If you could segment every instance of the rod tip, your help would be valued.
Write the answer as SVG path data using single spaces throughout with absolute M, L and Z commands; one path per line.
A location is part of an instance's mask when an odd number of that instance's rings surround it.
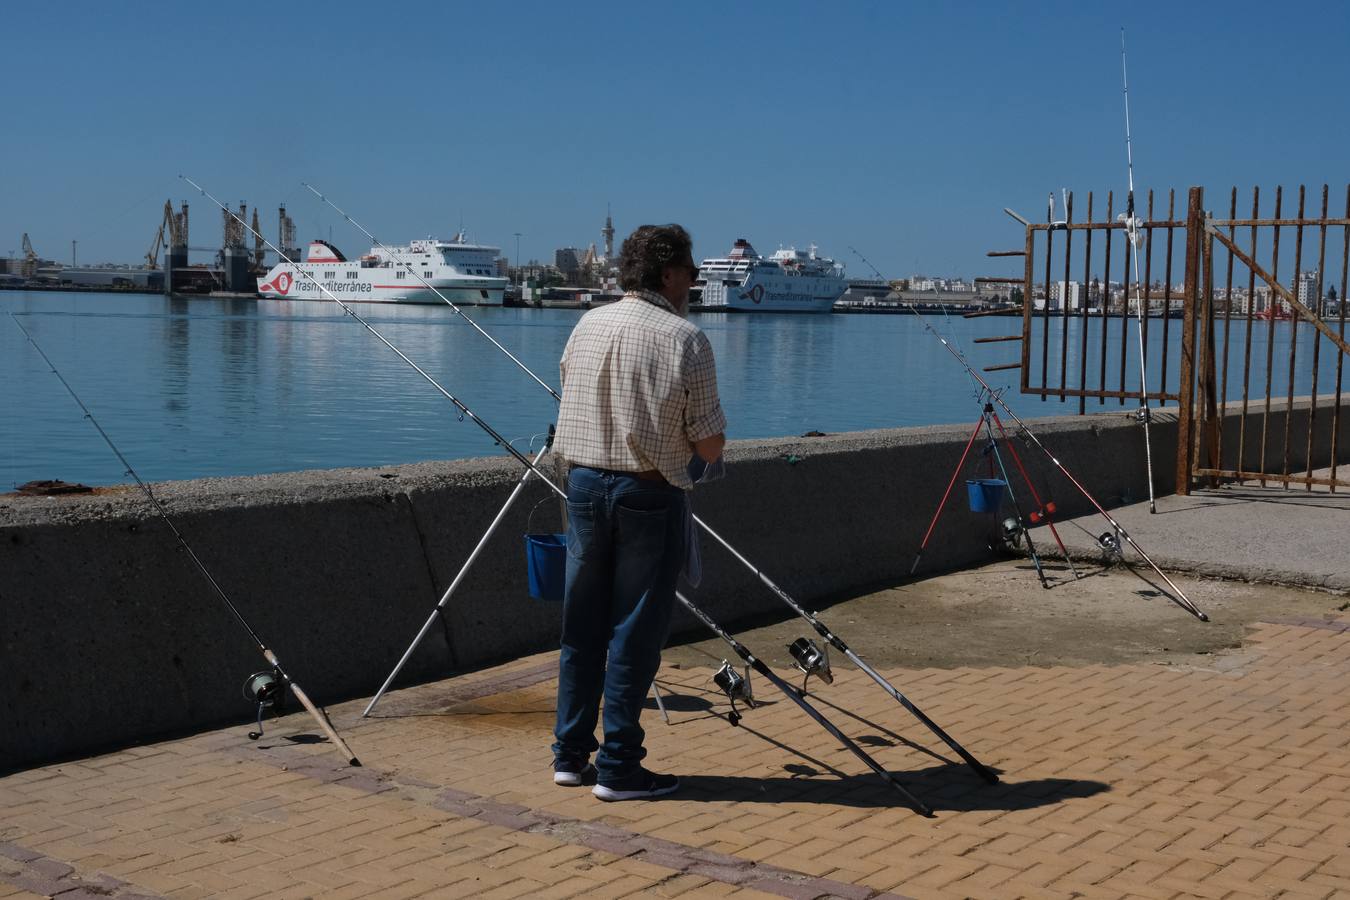
M 362 767 L 362 763 L 354 756 L 350 758 L 349 763 L 352 767 Z

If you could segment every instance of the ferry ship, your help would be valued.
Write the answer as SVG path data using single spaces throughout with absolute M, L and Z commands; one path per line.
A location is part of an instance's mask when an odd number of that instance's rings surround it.
M 737 239 L 726 257 L 705 259 L 700 268 L 700 280 L 703 284 L 701 309 L 706 311 L 801 312 L 829 312 L 848 286 L 843 265 L 825 257 L 818 256 L 814 244 L 807 252 L 792 248 L 780 249 L 768 258 L 760 256 L 746 239 Z
M 330 299 L 310 278 L 344 301 L 404 303 L 438 303 L 445 302 L 425 285 L 430 284 L 445 298 L 458 305 L 502 306 L 507 280 L 496 275 L 496 262 L 501 248 L 469 243 L 461 233 L 449 241 L 436 239 L 414 240 L 408 246 L 376 247 L 356 261 L 348 261 L 336 247 L 321 239 L 310 243 L 305 260 L 296 264 L 280 263 L 258 280 L 258 293 L 265 299 Z

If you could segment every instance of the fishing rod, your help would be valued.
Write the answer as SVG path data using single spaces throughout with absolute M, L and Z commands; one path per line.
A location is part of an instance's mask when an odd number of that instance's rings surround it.
M 676 598 L 697 618 L 727 644 L 745 663 L 777 687 L 813 719 L 924 815 L 932 815 L 932 809 L 906 789 L 896 778 L 810 704 L 795 690 L 684 595 L 677 591 Z M 453 404 L 460 414 L 479 426 L 497 445 L 502 447 L 517 461 L 537 477 L 554 493 L 565 500 L 567 494 L 539 467 L 440 383 L 394 345 L 371 324 L 309 273 L 301 272 L 308 280 L 408 364 L 434 388 Z M 206 190 L 190 179 L 179 176 L 256 236 L 290 265 L 295 263 Z
M 1052 463 L 1110 524 L 1114 529 L 1167 584 L 1175 593 L 1174 601 L 1202 621 L 1209 621 L 1208 616 L 1190 601 L 1177 585 L 1166 575 L 1119 523 L 1093 496 L 1087 489 L 1040 440 L 1000 395 L 993 391 L 985 380 L 963 355 L 956 350 L 928 321 L 913 304 L 905 303 L 907 307 L 969 373 L 992 394 L 995 400 L 1014 422 L 1022 434 L 1048 457 Z
M 1156 509 L 1150 435 L 1151 411 L 1148 396 L 1144 331 L 1146 311 L 1140 288 L 1139 251 L 1143 238 L 1135 209 L 1132 152 L 1126 60 L 1125 30 L 1122 26 L 1121 32 L 1122 81 L 1123 85 L 1126 134 L 1128 187 L 1126 212 L 1119 217 L 1125 225 L 1135 279 L 1135 298 L 1140 368 L 1140 383 L 1141 407 L 1136 416 L 1144 428 L 1149 505 L 1150 514 L 1156 513 Z
M 818 635 L 845 656 L 940 739 L 988 783 L 998 783 L 998 776 L 975 757 L 924 713 L 883 676 L 871 667 L 813 614 L 805 609 L 783 589 L 698 516 L 693 514 L 693 521 L 748 569 L 773 593 L 795 613 L 811 625 Z M 393 255 L 389 248 L 378 241 L 373 234 L 362 226 L 311 185 L 305 184 L 311 191 L 381 248 Z M 405 269 L 425 287 L 431 290 L 465 319 L 472 323 L 472 319 L 408 264 L 404 263 Z M 556 400 L 561 402 L 561 395 L 513 355 L 507 352 L 512 361 L 535 381 L 545 387 Z M 504 348 L 475 323 L 474 327 L 505 352 Z
M 154 509 L 167 525 L 180 546 L 212 589 L 257 646 L 277 677 L 290 689 L 332 742 L 346 756 L 350 766 L 361 767 L 360 761 L 337 733 L 325 714 L 316 707 L 301 687 L 285 670 L 275 652 L 265 644 L 186 540 L 174 521 L 150 487 L 138 474 L 50 358 L 12 312 L 8 312 L 9 317 L 49 367 L 124 467 L 126 474 L 133 478 Z M 258 682 L 259 723 L 263 706 L 276 706 L 280 701 L 274 688 L 266 687 L 266 677 L 254 676 L 249 683 Z M 261 724 L 258 732 L 250 732 L 250 737 L 261 736 Z

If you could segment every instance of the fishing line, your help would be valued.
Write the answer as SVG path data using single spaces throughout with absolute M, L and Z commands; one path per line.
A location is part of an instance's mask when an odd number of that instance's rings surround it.
M 318 710 L 298 684 L 285 671 L 276 655 L 262 640 L 186 540 L 174 521 L 150 487 L 138 474 L 50 358 L 13 314 L 9 312 L 9 317 L 49 367 L 96 430 L 124 467 L 126 475 L 132 478 L 170 530 L 176 540 L 214 592 L 226 606 L 256 645 L 273 670 L 285 683 L 310 713 L 336 747 L 346 756 L 350 765 L 361 766 L 360 762 L 333 728 L 327 717 Z
M 1109 523 L 1113 528 L 1168 585 L 1176 594 L 1174 601 L 1202 621 L 1209 621 L 1208 616 L 1192 603 L 1175 583 L 1159 568 L 1140 546 L 1091 494 L 1084 485 L 1075 478 L 1062 463 L 1039 439 L 1001 396 L 994 394 L 996 401 L 1031 442 L 1049 458 L 1051 462 Z M 965 357 L 960 354 L 928 321 L 912 304 L 906 304 L 914 315 L 920 319 L 926 329 L 936 337 L 954 358 L 987 388 L 987 384 Z
M 911 793 L 892 775 L 835 726 L 742 644 L 681 593 L 677 591 L 676 597 L 688 611 L 731 647 L 744 662 L 785 694 L 823 728 L 922 814 L 931 815 L 932 809 Z M 307 272 L 302 272 L 307 279 L 401 358 L 459 410 L 487 433 L 499 445 L 527 469 L 516 488 L 521 489 L 529 475 L 536 476 L 559 497 L 566 499 L 566 492 L 536 465 L 549 448 L 545 445 L 532 461 L 395 346 L 367 321 Z M 206 190 L 187 177 L 179 176 L 251 232 L 258 234 Z M 423 635 L 439 613 L 439 604 L 423 630 Z M 263 238 L 288 264 L 295 264 Z M 416 640 L 404 656 L 405 662 L 417 645 Z M 391 675 L 381 693 L 394 679 Z M 442 602 L 451 595 L 448 590 Z M 499 516 L 507 511 L 505 506 Z
M 799 616 L 811 625 L 818 635 L 844 655 L 964 760 L 981 778 L 990 783 L 998 782 L 997 774 L 985 766 L 916 706 L 900 691 L 852 650 L 813 614 L 807 610 L 698 516 L 694 513 L 692 520 L 748 569 L 775 595 Z M 443 295 L 416 271 L 408 267 L 416 280 L 432 291 L 510 358 L 522 370 L 560 402 L 561 396 L 522 362 L 503 347 L 455 304 Z M 305 185 L 319 197 L 386 252 L 392 252 L 367 230 L 310 185 Z M 337 303 L 343 303 L 321 286 Z

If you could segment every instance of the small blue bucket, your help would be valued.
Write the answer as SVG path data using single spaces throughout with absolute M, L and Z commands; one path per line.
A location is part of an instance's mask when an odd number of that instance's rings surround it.
M 966 480 L 968 495 L 969 507 L 972 512 L 981 513 L 991 512 L 995 513 L 999 511 L 1004 492 L 1007 486 L 1006 481 L 999 479 Z
M 564 598 L 567 550 L 565 534 L 528 534 L 524 534 L 527 562 L 528 584 L 530 596 L 541 601 L 561 603 Z

